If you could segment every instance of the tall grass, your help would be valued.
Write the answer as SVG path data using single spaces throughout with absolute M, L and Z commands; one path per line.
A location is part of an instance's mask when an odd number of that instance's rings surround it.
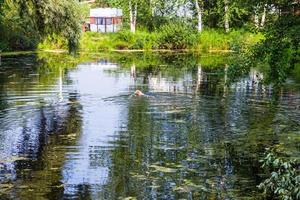
M 264 37 L 259 33 L 252 33 L 241 30 L 232 31 L 227 34 L 222 31 L 213 29 L 208 29 L 198 34 L 193 28 L 172 24 L 168 24 L 163 26 L 154 32 L 138 31 L 135 33 L 125 30 L 115 33 L 101 33 L 87 32 L 83 34 L 80 43 L 80 50 L 87 52 L 114 51 L 112 50 L 143 50 L 147 51 L 164 49 L 165 50 L 186 50 L 206 52 L 215 51 L 227 51 L 231 50 L 235 51 L 239 51 L 255 44 Z M 67 49 L 66 42 L 61 40 L 59 37 L 49 38 L 39 45 L 39 49 Z
M 50 50 L 56 49 L 60 49 L 67 50 L 68 48 L 68 44 L 67 40 L 60 36 L 55 34 L 51 35 L 51 36 L 49 35 L 48 37 L 38 44 L 38 49 L 52 49 Z
M 195 46 L 194 45 L 195 50 L 207 52 L 210 51 L 228 51 L 230 50 L 235 51 L 239 51 L 243 49 L 249 48 L 250 46 L 254 45 L 262 39 L 263 39 L 263 35 L 260 33 L 251 33 L 246 31 L 240 30 L 234 30 L 227 34 L 222 31 L 217 30 L 213 29 L 209 29 L 202 32 L 202 33 L 198 34 L 198 40 Z

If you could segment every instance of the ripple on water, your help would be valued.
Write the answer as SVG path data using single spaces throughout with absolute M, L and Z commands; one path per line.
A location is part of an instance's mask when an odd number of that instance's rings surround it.
M 292 152 L 296 151 L 299 128 L 299 91 L 283 89 L 281 97 L 273 98 L 274 92 L 270 87 L 260 85 L 248 78 L 239 80 L 228 88 L 224 86 L 223 70 L 211 68 L 207 69 L 191 66 L 187 69 L 181 69 L 180 65 L 176 66 L 176 75 L 163 68 L 142 68 L 131 66 L 131 69 L 102 61 L 93 61 L 69 68 L 63 65 L 52 68 L 38 65 L 29 57 L 21 61 L 9 58 L 0 71 L 0 101 L 0 193 L 22 195 L 26 198 L 80 199 L 84 196 L 93 199 L 111 199 L 136 197 L 138 199 L 185 199 L 193 197 L 194 199 L 223 197 L 229 199 L 251 196 L 255 198 L 257 181 L 260 177 L 258 158 L 262 155 L 265 147 L 280 143 Z M 140 89 L 148 96 L 138 97 L 132 95 L 136 89 Z

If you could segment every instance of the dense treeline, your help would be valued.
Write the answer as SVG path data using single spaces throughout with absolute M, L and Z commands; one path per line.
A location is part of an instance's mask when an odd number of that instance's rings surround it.
M 299 6 L 299 1 L 281 0 L 199 0 L 118 0 L 96 0 L 95 6 L 102 6 L 121 7 L 125 13 L 125 19 L 131 30 L 133 33 L 137 28 L 145 28 L 151 31 L 154 29 L 159 28 L 162 24 L 182 20 L 187 24 L 201 31 L 206 28 L 221 28 L 228 32 L 232 28 L 239 28 L 244 27 L 251 29 L 255 28 L 259 29 L 265 26 L 266 22 L 271 22 L 275 20 L 284 13 L 293 12 L 293 8 Z
M 96 0 L 92 7 L 106 6 L 123 8 L 124 14 L 124 28 L 133 32 L 140 31 L 158 33 L 162 33 L 162 36 L 157 41 L 161 44 L 159 48 L 169 47 L 180 48 L 184 48 L 191 43 L 191 36 L 194 36 L 197 31 L 201 33 L 205 30 L 218 29 L 218 32 L 229 32 L 236 29 L 241 29 L 251 32 L 264 32 L 267 37 L 264 43 L 277 49 L 275 42 L 281 43 L 282 47 L 277 45 L 279 50 L 287 48 L 292 49 L 289 61 L 293 61 L 297 58 L 299 42 L 299 36 L 296 34 L 299 29 L 299 16 L 295 15 L 295 9 L 299 8 L 299 1 L 281 0 L 213 0 L 206 1 L 204 0 Z M 52 39 L 63 38 L 63 43 L 67 45 L 69 49 L 73 49 L 77 47 L 80 40 L 81 32 L 81 26 L 84 20 L 84 17 L 88 17 L 88 10 L 89 6 L 84 1 L 72 0 L 0 0 L 0 49 L 3 51 L 35 49 L 39 43 L 45 39 Z M 187 44 L 172 44 L 179 41 L 187 41 Z M 266 49 L 261 48 L 264 54 L 272 55 Z M 201 37 L 193 37 L 192 39 L 200 40 Z
M 175 48 L 179 46 L 188 47 L 190 46 L 202 49 L 208 42 L 213 46 L 212 44 L 220 44 L 219 40 L 224 41 L 227 36 L 216 37 L 212 40 L 204 36 L 212 34 L 204 30 L 217 29 L 227 33 L 235 29 L 242 29 L 251 32 L 262 32 L 265 37 L 256 47 L 254 51 L 249 51 L 249 49 L 245 52 L 244 67 L 243 72 L 248 71 L 253 63 L 253 59 L 268 63 L 270 67 L 270 74 L 268 78 L 271 83 L 274 79 L 278 85 L 282 84 L 285 80 L 289 71 L 295 67 L 295 63 L 299 63 L 300 57 L 300 36 L 299 32 L 300 28 L 300 0 L 197 0 L 173 0 L 169 1 L 163 0 L 96 0 L 96 6 L 109 6 L 120 7 L 124 10 L 125 16 L 124 20 L 131 32 L 138 30 L 146 30 L 153 32 L 159 33 L 155 35 L 160 46 Z M 232 50 L 241 50 L 239 41 L 245 41 L 249 40 L 249 34 L 240 34 L 240 37 L 233 37 L 229 42 L 225 43 Z M 140 40 L 128 40 L 134 44 L 141 44 Z M 199 32 L 200 36 L 193 37 L 195 30 Z M 136 34 L 135 39 L 139 38 L 140 34 Z M 179 27 L 185 26 L 184 30 Z M 196 46 L 194 43 L 196 37 Z M 166 37 L 161 33 L 165 33 Z
M 66 38 L 70 50 L 77 47 L 81 32 L 81 24 L 82 18 L 80 9 L 78 2 L 75 0 L 62 0 L 58 1 L 52 0 L 1 0 L 0 7 L 0 49 L 5 51 L 35 49 L 40 41 L 47 37 L 55 34 Z

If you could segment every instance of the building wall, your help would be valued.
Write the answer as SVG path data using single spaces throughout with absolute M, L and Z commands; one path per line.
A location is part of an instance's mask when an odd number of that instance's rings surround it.
M 94 32 L 103 32 L 101 33 L 110 32 L 115 32 L 119 31 L 121 26 L 116 24 L 112 25 L 106 25 L 106 27 L 105 29 L 105 25 L 101 25 L 91 24 L 90 27 L 91 31 Z
M 120 17 L 90 17 L 90 30 L 93 32 L 116 32 L 120 30 L 122 22 L 122 18 Z

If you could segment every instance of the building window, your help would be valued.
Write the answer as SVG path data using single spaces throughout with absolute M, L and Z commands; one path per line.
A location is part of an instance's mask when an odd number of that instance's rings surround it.
M 104 25 L 104 18 L 96 18 L 96 25 Z
M 106 25 L 112 25 L 112 18 L 106 18 Z

